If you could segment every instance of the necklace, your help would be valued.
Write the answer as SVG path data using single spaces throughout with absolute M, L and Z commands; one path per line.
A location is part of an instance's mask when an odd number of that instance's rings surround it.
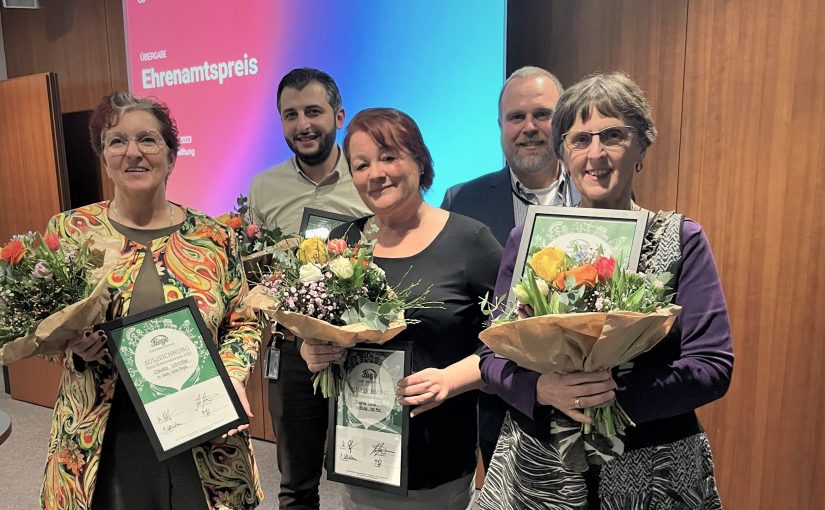
M 169 213 L 169 226 L 174 225 L 174 212 L 171 203 L 167 200 L 167 205 Z M 110 203 L 113 209 L 116 218 L 118 222 L 123 223 L 116 204 L 115 200 L 112 200 Z

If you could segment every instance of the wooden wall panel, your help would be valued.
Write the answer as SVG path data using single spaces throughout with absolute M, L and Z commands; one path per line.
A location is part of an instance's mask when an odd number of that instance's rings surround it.
M 62 133 L 58 107 L 57 85 L 54 75 L 39 74 L 33 76 L 21 77 L 0 82 L 0 177 L 4 183 L 0 190 L 0 243 L 5 244 L 11 235 L 32 230 L 44 231 L 49 218 L 68 205 L 69 198 L 65 170 L 65 157 L 62 152 Z
M 724 500 L 730 509 L 821 508 L 825 495 L 821 465 L 825 458 L 825 442 L 821 441 L 825 411 L 822 395 L 824 318 L 816 309 L 825 286 L 825 276 L 818 268 L 821 255 L 825 250 L 825 222 L 821 198 L 825 192 L 825 141 L 823 71 L 825 67 L 825 8 L 820 0 L 718 0 L 691 0 L 689 7 L 678 209 L 700 220 L 710 238 L 721 273 L 732 319 L 736 360 L 732 387 L 726 398 L 702 412 L 713 443 Z
M 725 398 L 699 410 L 714 448 L 719 486 L 727 509 L 820 508 L 825 497 L 825 476 L 818 467 L 825 461 L 825 444 L 819 438 L 825 413 L 820 387 L 825 371 L 825 318 L 815 310 L 825 285 L 817 259 L 825 249 L 825 211 L 820 198 L 825 192 L 825 125 L 820 118 L 825 109 L 825 4 L 819 0 L 687 0 L 680 1 L 630 0 L 532 0 L 511 3 L 508 12 L 508 71 L 529 63 L 555 71 L 566 86 L 590 72 L 619 69 L 628 72 L 647 92 L 660 133 L 635 189 L 642 204 L 678 210 L 701 222 L 713 246 L 731 313 L 736 359 L 732 388 Z
M 56 72 L 59 77 L 62 112 L 74 112 L 93 109 L 103 96 L 114 90 L 128 88 L 122 0 L 41 0 L 42 9 L 3 9 L 2 24 L 6 51 L 8 76 L 13 77 L 45 72 Z M 113 188 L 105 172 L 99 171 L 99 185 L 105 198 L 113 198 Z
M 646 92 L 660 136 L 648 151 L 644 170 L 635 180 L 634 189 L 638 202 L 651 209 L 672 209 L 676 207 L 685 39 L 687 16 L 687 0 L 676 0 L 664 2 L 644 0 L 620 1 L 583 0 L 567 1 L 512 3 L 508 13 L 508 71 L 526 65 L 537 65 L 545 68 L 557 75 L 565 87 L 570 86 L 588 74 L 595 72 L 623 71 L 629 74 Z
M 50 217 L 68 207 L 69 197 L 59 109 L 58 85 L 54 74 L 38 74 L 32 76 L 20 77 L 0 82 L 0 179 L 4 183 L 0 188 L 0 244 L 4 244 L 11 235 L 31 230 L 43 232 Z M 59 367 L 42 359 L 22 360 L 8 367 L 9 383 L 12 397 L 43 405 L 53 405 L 60 374 Z
M 109 92 L 112 87 L 109 60 L 107 22 L 102 0 L 41 0 L 42 9 L 4 9 L 2 20 L 6 51 L 8 77 L 12 77 L 45 72 L 54 72 L 58 74 L 61 86 L 60 93 L 63 111 L 68 112 L 89 109 L 96 104 L 102 96 Z

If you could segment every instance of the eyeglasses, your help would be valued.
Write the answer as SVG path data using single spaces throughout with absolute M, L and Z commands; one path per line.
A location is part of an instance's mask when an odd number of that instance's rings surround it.
M 150 130 L 141 132 L 134 136 L 129 136 L 124 133 L 118 132 L 108 132 L 102 140 L 103 148 L 114 156 L 121 156 L 126 154 L 130 140 L 134 140 L 142 154 L 157 154 L 165 144 L 163 138 L 159 133 Z
M 562 139 L 571 151 L 577 151 L 589 149 L 593 136 L 597 135 L 601 144 L 606 147 L 614 147 L 619 145 L 629 138 L 631 131 L 635 131 L 635 128 L 628 126 L 611 126 L 598 131 L 574 131 L 568 132 L 562 135 Z

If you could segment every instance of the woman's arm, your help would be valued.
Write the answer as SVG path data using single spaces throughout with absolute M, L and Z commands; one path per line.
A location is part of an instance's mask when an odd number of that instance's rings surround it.
M 482 379 L 487 386 L 487 390 L 499 395 L 503 400 L 524 414 L 532 418 L 534 408 L 537 402 L 536 395 L 537 382 L 540 374 L 520 367 L 510 360 L 496 356 L 490 348 L 484 347 L 480 352 L 480 370 Z M 523 231 L 523 224 L 513 229 L 508 237 L 499 268 L 494 293 L 495 298 L 506 299 L 509 292 L 519 245 Z
M 245 305 L 243 301 L 249 290 L 245 274 L 239 253 L 236 237 L 229 227 L 221 226 L 226 229 L 229 241 L 227 252 L 227 273 L 224 278 L 223 288 L 225 307 L 225 312 L 222 323 L 219 329 L 219 349 L 220 355 L 230 377 L 245 384 L 249 375 L 254 367 L 260 347 L 261 337 L 261 330 L 259 321 L 253 309 Z
M 679 276 L 675 303 L 683 307 L 678 323 L 681 328 L 678 350 L 680 357 L 672 362 L 634 368 L 618 379 L 617 399 L 635 422 L 643 422 L 677 415 L 688 412 L 723 396 L 729 387 L 733 364 L 733 357 L 730 327 L 725 299 L 709 244 L 699 225 L 686 219 L 683 226 L 682 250 L 683 254 L 682 269 Z M 656 355 L 657 347 L 651 352 L 641 356 Z

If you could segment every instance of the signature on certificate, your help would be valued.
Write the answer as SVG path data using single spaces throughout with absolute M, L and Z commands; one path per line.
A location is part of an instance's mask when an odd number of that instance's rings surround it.
M 383 457 L 389 455 L 395 454 L 395 452 L 386 448 L 385 443 L 381 442 L 372 445 L 372 450 L 369 455 L 376 457 Z
M 219 394 L 207 394 L 206 392 L 202 392 L 196 396 L 194 401 L 195 407 L 195 411 L 200 413 L 205 416 L 209 416 L 211 412 L 210 404 L 219 397 Z
M 353 449 L 359 445 L 358 441 L 350 440 L 345 441 L 341 441 L 339 444 L 339 451 L 340 449 L 339 458 L 342 460 L 351 460 L 356 461 L 358 460 L 354 455 Z
M 158 415 L 156 420 L 158 424 L 162 424 L 167 423 L 173 421 L 174 416 L 179 413 L 170 409 L 166 409 Z

